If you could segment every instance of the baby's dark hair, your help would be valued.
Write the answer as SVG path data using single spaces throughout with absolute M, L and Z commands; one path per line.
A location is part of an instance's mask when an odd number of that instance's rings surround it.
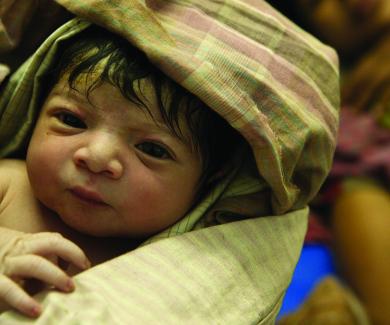
M 238 148 L 243 146 L 245 142 L 240 134 L 234 129 L 220 116 L 206 105 L 196 96 L 172 80 L 152 64 L 144 53 L 119 36 L 97 26 L 92 26 L 75 37 L 65 43 L 58 60 L 48 74 L 44 83 L 51 86 L 57 83 L 64 74 L 68 72 L 68 82 L 71 89 L 76 89 L 76 82 L 81 75 L 94 75 L 86 91 L 87 98 L 92 90 L 96 88 L 103 82 L 107 82 L 118 88 L 124 97 L 141 109 L 143 109 L 153 117 L 143 97 L 140 82 L 146 79 L 150 81 L 155 93 L 161 117 L 172 133 L 182 141 L 186 141 L 180 125 L 180 116 L 182 116 L 191 133 L 191 144 L 194 150 L 198 150 L 202 160 L 203 173 L 200 180 L 198 198 L 204 195 L 213 184 L 212 180 L 222 171 L 228 172 L 233 166 L 232 162 Z M 95 73 L 101 74 L 96 78 Z M 51 90 L 46 89 L 46 94 Z

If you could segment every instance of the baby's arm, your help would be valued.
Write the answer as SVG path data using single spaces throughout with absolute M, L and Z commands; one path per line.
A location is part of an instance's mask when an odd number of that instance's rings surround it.
M 89 262 L 82 250 L 76 245 L 58 233 L 50 232 L 28 233 L 7 228 L 4 224 L 5 216 L 5 207 L 17 214 L 20 210 L 16 205 L 15 209 L 9 209 L 11 203 L 18 202 L 15 197 L 6 199 L 7 193 L 10 189 L 14 180 L 20 185 L 30 186 L 24 175 L 24 165 L 20 162 L 1 160 L 0 165 L 0 313 L 4 306 L 12 307 L 29 316 L 38 316 L 41 309 L 40 305 L 31 297 L 27 293 L 23 288 L 24 280 L 35 279 L 67 292 L 72 291 L 74 287 L 71 278 L 58 266 L 61 260 L 72 263 L 81 269 L 89 268 Z

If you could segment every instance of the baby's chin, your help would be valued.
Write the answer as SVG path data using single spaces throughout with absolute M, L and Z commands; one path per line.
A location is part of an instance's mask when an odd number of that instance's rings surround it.
M 61 213 L 57 213 L 58 216 L 67 227 L 83 235 L 94 237 L 104 238 L 111 237 L 130 238 L 138 240 L 139 239 L 145 239 L 153 235 L 159 231 L 152 232 L 150 231 L 135 231 L 132 229 L 127 229 L 122 225 L 117 225 L 112 221 L 103 222 L 97 218 L 93 219 L 88 216 L 84 216 L 78 215 L 78 216 Z
M 95 225 L 86 225 L 79 222 L 75 222 L 74 220 L 67 217 L 64 217 L 60 216 L 61 220 L 69 227 L 73 230 L 76 231 L 81 234 L 94 237 L 111 237 L 116 236 L 116 233 L 107 229 L 102 228 Z

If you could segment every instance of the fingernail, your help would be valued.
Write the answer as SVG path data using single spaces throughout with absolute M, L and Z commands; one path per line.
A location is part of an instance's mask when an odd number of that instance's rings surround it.
M 37 317 L 41 314 L 41 310 L 40 306 L 32 306 L 34 307 L 30 308 L 29 313 L 32 317 Z
M 75 286 L 72 280 L 70 279 L 68 279 L 66 285 L 66 291 L 70 291 L 69 292 L 74 290 L 75 288 Z

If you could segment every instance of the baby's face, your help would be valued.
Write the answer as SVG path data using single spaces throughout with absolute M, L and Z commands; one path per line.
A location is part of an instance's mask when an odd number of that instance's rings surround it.
M 173 135 L 161 120 L 153 95 L 148 96 L 149 108 L 156 120 L 122 96 L 119 90 L 105 82 L 91 93 L 88 101 L 81 86 L 79 91 L 70 90 L 67 79 L 62 78 L 49 94 L 44 104 L 29 146 L 26 162 L 31 184 L 38 199 L 46 206 L 57 213 L 66 224 L 84 233 L 99 236 L 146 236 L 157 232 L 167 227 L 183 217 L 194 201 L 197 191 L 198 181 L 202 172 L 200 155 L 189 144 L 182 141 Z M 152 95 L 152 91 L 146 87 L 145 92 Z

